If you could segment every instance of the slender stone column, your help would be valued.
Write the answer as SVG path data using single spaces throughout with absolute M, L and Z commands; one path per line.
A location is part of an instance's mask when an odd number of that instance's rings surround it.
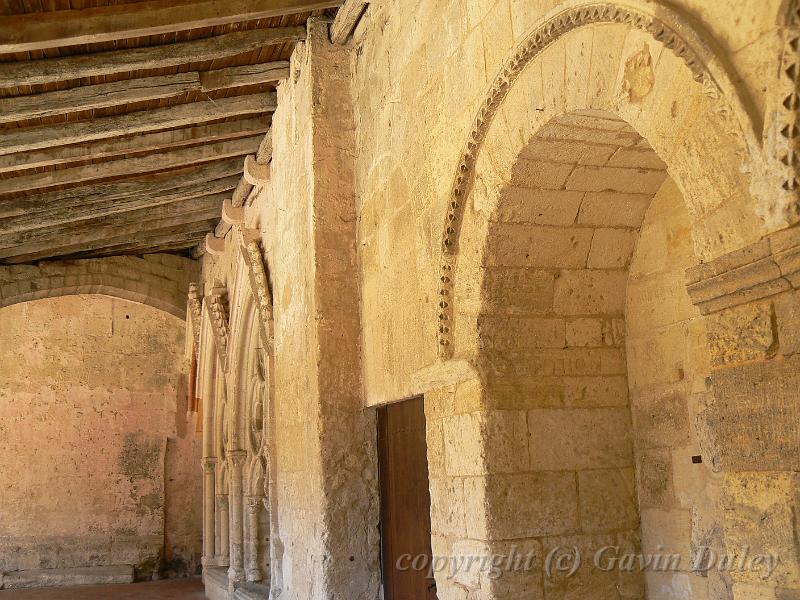
M 229 451 L 230 469 L 230 501 L 231 505 L 230 532 L 230 564 L 228 572 L 229 587 L 232 591 L 235 584 L 242 581 L 244 577 L 243 552 L 243 475 L 242 470 L 246 457 L 246 451 L 242 450 Z
M 214 559 L 215 553 L 215 480 L 216 458 L 211 457 L 203 458 L 202 465 L 204 474 L 203 483 L 203 513 L 204 517 L 203 522 L 203 553 L 202 562 L 204 566 Z
M 258 545 L 259 525 L 259 514 L 263 505 L 263 497 L 259 496 L 248 496 L 246 500 L 247 506 L 247 516 L 245 531 L 245 568 L 246 580 L 250 582 L 259 582 L 263 577 L 259 564 L 259 549 Z
M 219 511 L 220 532 L 218 537 L 219 545 L 219 550 L 217 554 L 217 566 L 228 566 L 229 564 L 229 499 L 228 494 L 220 494 L 217 498 Z

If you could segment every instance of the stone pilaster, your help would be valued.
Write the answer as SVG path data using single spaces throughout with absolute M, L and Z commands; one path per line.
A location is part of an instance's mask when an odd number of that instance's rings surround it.
M 244 579 L 243 545 L 243 468 L 246 458 L 246 450 L 236 450 L 229 453 L 230 491 L 230 502 L 231 506 L 230 513 L 230 563 L 228 573 L 229 585 L 233 586 Z
M 245 543 L 245 572 L 246 580 L 250 582 L 259 582 L 263 577 L 259 564 L 259 545 L 258 540 L 260 520 L 259 516 L 262 510 L 264 503 L 264 498 L 260 496 L 248 496 L 246 499 L 246 510 Z
M 230 523 L 228 494 L 219 494 L 216 499 L 218 528 L 215 544 L 215 548 L 216 562 L 217 566 L 229 566 L 229 529 Z
M 202 463 L 203 473 L 203 555 L 202 560 L 204 567 L 215 555 L 215 482 L 216 458 L 208 457 L 203 459 Z

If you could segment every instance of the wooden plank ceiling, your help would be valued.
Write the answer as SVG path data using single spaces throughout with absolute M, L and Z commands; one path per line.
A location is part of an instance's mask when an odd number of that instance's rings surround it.
M 44 260 L 158 252 L 191 253 L 218 222 L 223 201 L 241 193 L 244 156 L 258 152 L 276 106 L 275 85 L 288 74 L 288 59 L 296 42 L 305 38 L 305 21 L 311 16 L 332 16 L 342 0 L 226 0 L 222 1 L 130 0 L 0 0 L 0 263 L 13 264 Z

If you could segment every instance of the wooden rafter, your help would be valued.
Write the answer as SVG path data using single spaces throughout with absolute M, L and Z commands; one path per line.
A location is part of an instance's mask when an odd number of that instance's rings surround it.
M 274 93 L 256 95 L 238 96 L 210 101 L 188 103 L 165 108 L 130 113 L 59 125 L 34 127 L 16 130 L 0 134 L 0 155 L 89 141 L 174 127 L 182 127 L 229 117 L 275 111 L 277 99 Z
M 305 39 L 306 31 L 304 27 L 283 27 L 235 32 L 210 38 L 179 43 L 106 52 L 30 61 L 0 63 L 0 88 L 53 83 L 115 74 L 168 68 L 196 62 L 212 61 L 248 52 L 262 47 Z
M 330 28 L 330 37 L 332 42 L 338 44 L 345 44 L 349 39 L 351 35 L 367 8 L 369 3 L 367 0 L 346 0 L 337 13 L 335 19 Z
M 126 154 L 152 152 L 178 148 L 188 145 L 214 142 L 237 138 L 264 134 L 268 128 L 267 117 L 260 116 L 229 121 L 124 137 L 109 138 L 84 143 L 0 156 L 0 173 L 46 166 L 73 163 L 81 160 L 107 158 Z
M 186 168 L 155 175 L 150 174 L 116 182 L 95 184 L 62 190 L 41 193 L 29 196 L 18 196 L 0 200 L 0 234 L 15 230 L 14 226 L 35 227 L 41 221 L 47 221 L 49 215 L 63 222 L 74 220 L 81 211 L 93 211 L 99 206 L 104 206 L 111 211 L 116 210 L 126 202 L 147 206 L 159 199 L 188 193 L 187 188 L 195 186 L 199 191 L 198 195 L 215 181 L 226 180 L 234 176 L 228 189 L 233 189 L 239 180 L 241 169 L 241 159 L 229 159 L 210 164 L 202 169 Z
M 130 4 L 121 4 L 89 9 L 27 14 L 3 18 L 0 23 L 0 53 L 11 53 L 82 44 L 88 44 L 162 34 L 175 31 L 217 26 L 237 22 L 282 16 L 288 14 L 335 7 L 342 4 L 342 0 L 237 0 L 189 2 L 178 5 L 169 0 L 155 0 L 147 2 Z
M 203 163 L 220 159 L 238 156 L 242 157 L 257 150 L 261 140 L 261 135 L 207 144 L 202 146 L 155 153 L 144 156 L 111 161 L 37 173 L 0 180 L 0 193 L 10 193 L 89 181 L 171 169 L 191 165 L 197 165 L 199 169 Z
M 45 251 L 52 249 L 60 252 L 67 248 L 72 252 L 92 249 L 105 240 L 128 234 L 130 235 L 143 233 L 155 228 L 168 227 L 218 218 L 221 204 L 225 194 L 216 194 L 163 205 L 156 208 L 140 209 L 110 216 L 97 217 L 80 223 L 45 229 L 31 230 L 7 236 L 0 241 L 0 258 Z
M 112 239 L 108 239 L 96 245 L 94 249 L 85 251 L 74 251 L 67 248 L 59 250 L 46 250 L 41 252 L 14 256 L 0 259 L 3 263 L 12 264 L 27 263 L 42 260 L 46 258 L 69 258 L 113 255 L 127 253 L 142 254 L 152 252 L 164 252 L 172 250 L 187 250 L 202 240 L 213 225 L 213 220 L 209 219 L 179 227 L 162 228 L 135 235 L 125 234 Z
M 73 89 L 0 99 L 0 123 L 4 123 L 72 113 L 157 99 L 178 98 L 192 91 L 206 92 L 223 89 L 277 82 L 288 75 L 288 63 L 284 61 L 273 62 L 200 73 L 194 72 L 143 78 L 77 87 Z

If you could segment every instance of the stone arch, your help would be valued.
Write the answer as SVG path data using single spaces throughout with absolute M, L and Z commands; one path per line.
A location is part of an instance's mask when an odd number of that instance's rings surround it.
M 475 284 L 475 352 L 472 358 L 478 378 L 458 384 L 455 394 L 455 414 L 442 423 L 449 486 L 464 478 L 464 500 L 470 512 L 465 536 L 480 543 L 474 552 L 506 556 L 513 545 L 546 555 L 561 545 L 579 548 L 584 558 L 609 545 L 636 552 L 688 552 L 691 546 L 670 547 L 670 532 L 690 530 L 690 517 L 669 486 L 658 479 L 673 463 L 705 484 L 710 465 L 687 466 L 702 446 L 689 405 L 702 402 L 709 365 L 704 321 L 685 290 L 683 272 L 697 261 L 691 235 L 692 224 L 680 189 L 668 175 L 665 164 L 636 130 L 612 113 L 591 109 L 562 114 L 541 127 L 519 154 L 506 183 L 499 187 L 480 250 L 480 278 Z M 527 573 L 467 585 L 488 598 L 538 597 L 548 589 L 565 596 L 597 598 L 643 597 L 644 585 L 660 586 L 651 573 L 607 573 L 590 567 L 569 578 L 543 578 Z M 704 536 L 703 524 L 717 522 L 716 505 L 697 497 L 691 533 L 719 549 L 724 540 Z M 710 581 L 679 570 L 669 573 L 696 590 Z M 435 536 L 447 537 L 449 522 L 434 522 Z M 468 541 L 462 539 L 440 552 L 456 555 Z M 443 503 L 440 481 L 432 491 L 434 506 Z M 683 503 L 696 501 L 689 490 L 681 489 Z
M 243 542 L 242 564 L 244 578 L 250 583 L 263 585 L 273 579 L 270 556 L 274 551 L 272 547 L 272 530 L 273 520 L 266 485 L 269 475 L 268 454 L 266 442 L 268 421 L 265 411 L 268 392 L 268 374 L 266 356 L 269 349 L 264 335 L 259 294 L 254 288 L 250 262 L 243 260 L 236 263 L 230 302 L 230 335 L 228 380 L 229 398 L 233 404 L 232 417 L 236 434 L 233 445 L 243 458 L 241 469 L 242 484 L 240 488 L 242 497 L 235 501 L 246 504 L 246 509 L 241 522 L 234 525 Z
M 502 67 L 479 110 L 461 156 L 448 200 L 440 269 L 438 343 L 440 357 L 469 356 L 474 350 L 474 321 L 463 322 L 463 315 L 475 314 L 477 280 L 487 221 L 498 203 L 497 190 L 510 181 L 514 160 L 545 122 L 576 110 L 602 110 L 622 118 L 644 137 L 664 161 L 687 202 L 694 227 L 694 243 L 700 260 L 711 259 L 759 239 L 766 229 L 787 221 L 785 198 L 774 197 L 780 182 L 763 153 L 761 120 L 750 101 L 737 90 L 727 68 L 707 40 L 673 10 L 656 2 L 638 0 L 634 6 L 574 0 L 549 13 L 525 38 Z
M 139 257 L 133 256 L 46 262 L 30 265 L 0 266 L 0 307 L 37 299 L 66 295 L 85 294 L 101 294 L 141 303 L 154 307 L 182 319 L 186 319 L 186 297 L 190 282 L 197 279 L 199 271 L 199 262 L 187 258 L 165 254 L 151 254 Z

